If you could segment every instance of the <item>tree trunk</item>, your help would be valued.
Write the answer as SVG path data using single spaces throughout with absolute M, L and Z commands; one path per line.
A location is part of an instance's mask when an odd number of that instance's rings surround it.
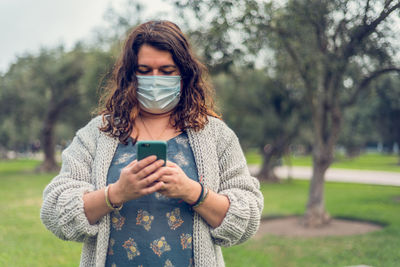
M 400 167 L 400 151 L 398 151 L 397 155 L 398 153 L 398 164 Z
M 335 104 L 331 110 L 326 107 L 329 105 L 322 105 L 322 109 L 315 109 L 317 112 L 313 114 L 313 120 L 315 133 L 314 134 L 315 140 L 313 154 L 313 173 L 310 185 L 309 196 L 307 207 L 302 223 L 308 227 L 316 227 L 321 226 L 330 222 L 330 215 L 325 210 L 324 193 L 325 175 L 326 171 L 332 163 L 334 158 L 334 149 L 340 131 L 341 121 L 341 113 L 339 107 Z M 328 102 L 330 103 L 334 102 L 333 100 Z
M 276 150 L 271 147 L 274 145 L 267 144 L 261 151 L 263 158 L 263 162 L 260 170 L 258 174 L 257 173 L 257 178 L 260 180 L 268 182 L 275 183 L 279 181 L 278 177 L 276 176 L 274 172 L 274 168 L 277 164 L 277 159 L 275 154 L 274 156 L 274 150 Z
M 330 164 L 330 160 L 326 155 L 330 153 L 328 149 L 320 149 L 320 153 L 314 153 L 313 158 L 313 175 L 311 181 L 309 192 L 309 197 L 307 205 L 307 209 L 302 221 L 303 225 L 307 227 L 317 227 L 329 223 L 330 219 L 330 215 L 325 211 L 324 192 L 325 179 L 324 179 L 326 171 Z
M 346 148 L 346 156 L 350 158 L 353 158 L 359 156 L 361 153 L 361 147 L 359 146 L 354 146 Z
M 41 140 L 43 147 L 44 157 L 44 161 L 40 164 L 36 171 L 43 172 L 57 172 L 60 168 L 56 161 L 55 156 L 55 149 L 54 130 L 56 122 L 56 119 L 58 115 L 59 111 L 57 110 L 52 111 L 51 107 L 43 123 L 42 133 Z
M 292 138 L 292 135 L 282 135 L 276 140 L 270 144 L 265 145 L 261 150 L 261 153 L 263 157 L 263 161 L 261 169 L 257 176 L 258 179 L 263 181 L 272 182 L 274 183 L 279 182 L 279 178 L 275 175 L 274 170 L 276 166 L 280 165 L 280 161 L 283 156 L 287 151 L 288 145 Z

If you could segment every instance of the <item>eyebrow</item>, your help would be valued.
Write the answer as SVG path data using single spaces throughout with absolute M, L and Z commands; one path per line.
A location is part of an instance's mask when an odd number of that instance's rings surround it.
M 177 66 L 175 65 L 169 64 L 171 65 L 163 65 L 159 67 L 162 68 L 171 68 L 169 67 L 173 68 L 177 68 Z M 150 66 L 143 64 L 139 64 L 138 67 L 145 67 L 149 68 Z

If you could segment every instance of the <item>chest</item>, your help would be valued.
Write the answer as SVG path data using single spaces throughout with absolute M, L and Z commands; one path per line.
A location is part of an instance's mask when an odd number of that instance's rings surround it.
M 196 132 L 191 129 L 187 130 L 188 141 L 192 150 L 195 164 L 197 169 L 197 173 L 200 180 L 213 191 L 217 192 L 219 191 L 220 177 L 220 170 L 219 161 L 221 157 L 218 153 L 217 145 L 218 145 L 217 141 L 212 138 L 213 133 L 206 131 L 202 131 Z M 93 164 L 92 173 L 93 184 L 95 184 L 97 188 L 102 188 L 106 186 L 107 174 L 119 143 L 117 139 L 111 138 L 105 135 L 101 135 L 98 140 Z

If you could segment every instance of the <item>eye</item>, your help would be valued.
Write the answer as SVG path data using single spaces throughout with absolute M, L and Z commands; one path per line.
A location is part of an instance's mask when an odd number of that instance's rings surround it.
M 162 71 L 162 73 L 166 75 L 170 75 L 174 73 L 176 71 L 172 70 L 174 71 L 164 71 L 166 70 Z
M 178 70 L 176 66 L 174 66 L 168 65 L 170 66 L 165 66 L 160 68 L 160 72 L 164 75 L 178 75 Z
M 137 73 L 142 74 L 146 74 L 150 72 L 150 70 L 143 70 L 139 69 L 138 68 Z
M 139 65 L 136 71 L 139 74 L 146 74 L 150 72 L 151 70 L 152 69 L 147 66 L 143 65 Z

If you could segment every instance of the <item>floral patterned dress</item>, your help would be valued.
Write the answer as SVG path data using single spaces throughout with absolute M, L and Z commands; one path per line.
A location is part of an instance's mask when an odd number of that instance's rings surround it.
M 116 267 L 129 266 L 169 266 L 194 266 L 193 259 L 192 239 L 193 223 L 193 211 L 188 204 L 181 200 L 166 197 L 157 192 L 125 203 L 120 212 L 111 212 L 111 221 L 109 245 L 106 262 L 106 266 Z M 198 176 L 194 156 L 188 140 L 188 135 L 184 132 L 174 138 L 168 140 L 167 159 L 179 165 L 189 178 L 198 181 Z M 128 145 L 119 144 L 109 169 L 107 180 L 107 184 L 115 183 L 120 175 L 121 169 L 136 159 L 136 146 L 131 145 L 133 140 L 129 139 Z

